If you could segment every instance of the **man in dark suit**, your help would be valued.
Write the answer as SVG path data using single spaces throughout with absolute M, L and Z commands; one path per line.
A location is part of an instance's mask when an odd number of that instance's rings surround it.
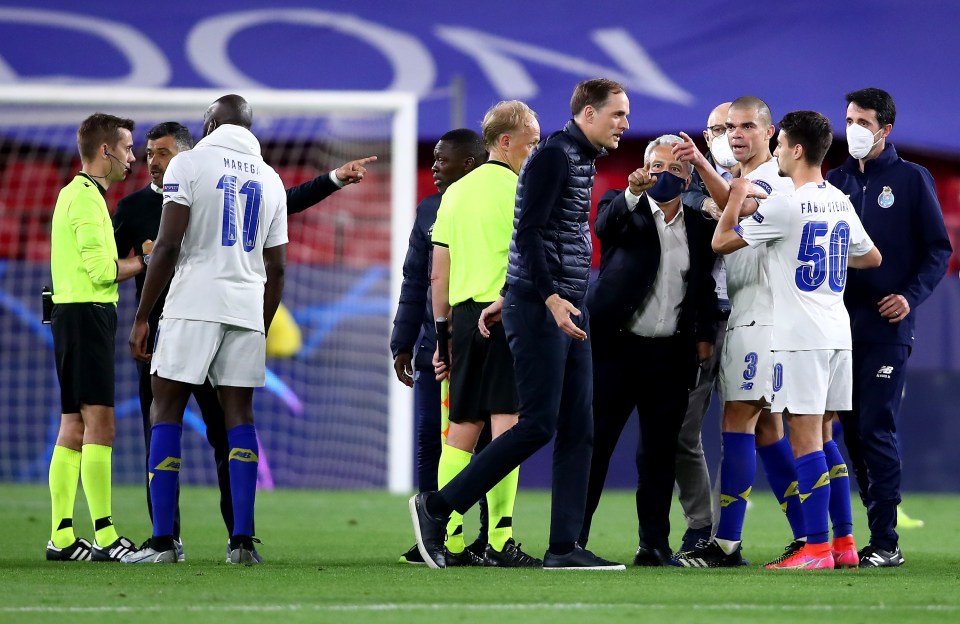
M 634 565 L 665 565 L 669 563 L 669 510 L 673 494 L 677 440 L 687 407 L 689 389 L 695 386 L 699 363 L 710 356 L 715 335 L 716 296 L 711 272 L 716 258 L 710 245 L 714 224 L 682 204 L 681 194 L 691 182 L 692 168 L 672 155 L 671 146 L 683 140 L 673 135 L 664 135 L 651 142 L 646 149 L 643 168 L 631 173 L 627 190 L 609 190 L 600 201 L 596 229 L 601 246 L 601 266 L 598 280 L 590 287 L 587 300 L 593 337 L 594 409 L 594 443 L 585 520 L 579 543 L 586 544 L 593 515 L 600 498 L 612 453 L 627 420 L 635 407 L 639 413 L 641 438 L 637 454 L 638 486 L 636 495 L 640 542 Z

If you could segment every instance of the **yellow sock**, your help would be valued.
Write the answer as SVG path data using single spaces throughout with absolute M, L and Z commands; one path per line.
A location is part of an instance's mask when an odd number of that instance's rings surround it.
M 508 539 L 513 538 L 512 520 L 518 485 L 519 466 L 513 470 L 489 491 L 486 495 L 489 517 L 488 542 L 496 551 L 501 552 Z
M 61 446 L 55 446 L 52 455 L 49 472 L 49 487 L 51 495 L 52 511 L 52 525 L 51 540 L 56 548 L 64 548 L 72 544 L 76 539 L 73 527 L 74 506 L 81 466 L 81 452 Z
M 112 447 L 94 444 L 84 444 L 82 448 L 82 458 L 80 469 L 84 491 L 95 530 L 95 541 L 100 546 L 108 546 L 118 539 L 118 534 L 113 524 L 111 512 L 112 460 Z
M 472 458 L 472 454 L 444 443 L 442 448 L 438 471 L 438 485 L 441 489 L 467 466 Z M 463 552 L 465 546 L 463 536 L 463 516 L 455 511 L 451 515 L 447 527 L 447 538 L 446 545 L 450 552 L 457 553 Z

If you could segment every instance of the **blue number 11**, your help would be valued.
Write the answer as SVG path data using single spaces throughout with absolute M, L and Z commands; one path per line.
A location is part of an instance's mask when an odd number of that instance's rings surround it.
M 241 188 L 239 193 L 245 196 L 245 201 L 242 230 L 243 237 L 242 247 L 245 252 L 249 252 L 255 248 L 258 228 L 262 195 L 262 183 L 250 179 Z M 237 241 L 236 189 L 237 177 L 230 175 L 223 175 L 215 188 L 223 190 L 222 246 L 229 247 L 235 245 Z

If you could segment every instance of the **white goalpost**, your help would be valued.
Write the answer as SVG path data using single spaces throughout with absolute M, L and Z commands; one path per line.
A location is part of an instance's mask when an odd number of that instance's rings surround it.
M 260 485 L 313 488 L 385 488 L 394 493 L 408 492 L 413 486 L 413 421 L 411 392 L 395 379 L 388 342 L 402 282 L 402 267 L 416 202 L 417 102 L 412 93 L 277 91 L 247 89 L 238 91 L 254 107 L 253 133 L 260 139 L 265 160 L 279 172 L 288 188 L 322 175 L 350 160 L 377 154 L 364 181 L 338 191 L 320 204 L 290 218 L 290 239 L 284 302 L 300 332 L 300 345 L 290 357 L 268 357 L 268 387 L 256 394 L 255 411 L 266 460 Z M 79 169 L 75 132 L 82 119 L 97 111 L 134 119 L 134 138 L 139 159 L 127 180 L 111 187 L 106 200 L 112 213 L 118 200 L 150 183 L 143 154 L 147 129 L 166 120 L 184 123 L 199 141 L 203 112 L 224 90 L 108 88 L 60 86 L 5 86 L 0 92 L 0 457 L 0 481 L 43 481 L 60 408 L 49 329 L 39 324 L 41 286 L 49 284 L 49 224 L 58 191 Z M 144 449 L 134 365 L 125 345 L 135 306 L 133 282 L 121 285 L 116 360 L 117 439 L 114 457 L 115 481 L 134 483 L 142 482 Z M 183 478 L 187 482 L 214 482 L 212 457 L 194 404 L 185 419 Z

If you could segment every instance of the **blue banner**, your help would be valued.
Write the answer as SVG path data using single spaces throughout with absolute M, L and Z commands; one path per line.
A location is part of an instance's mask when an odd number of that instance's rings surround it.
M 777 119 L 789 110 L 814 109 L 828 116 L 839 131 L 845 123 L 844 93 L 867 86 L 881 87 L 892 93 L 901 112 L 891 139 L 899 146 L 957 155 L 960 125 L 957 71 L 960 55 L 952 37 L 960 18 L 960 3 L 892 0 L 737 3 L 710 1 L 676 4 L 626 3 L 609 0 L 520 3 L 510 0 L 488 0 L 482 3 L 358 0 L 350 3 L 282 1 L 274 7 L 250 0 L 150 3 L 109 0 L 78 4 L 67 0 L 20 1 L 0 7 L 0 83 L 91 84 L 165 87 L 216 87 L 241 92 L 246 88 L 409 91 L 420 97 L 420 137 L 431 141 L 457 123 L 477 128 L 485 110 L 500 99 L 523 99 L 539 113 L 544 130 L 558 129 L 569 115 L 568 101 L 575 82 L 600 75 L 622 81 L 631 97 L 633 131 L 639 136 L 701 129 L 710 110 L 718 103 L 749 93 L 767 100 Z

